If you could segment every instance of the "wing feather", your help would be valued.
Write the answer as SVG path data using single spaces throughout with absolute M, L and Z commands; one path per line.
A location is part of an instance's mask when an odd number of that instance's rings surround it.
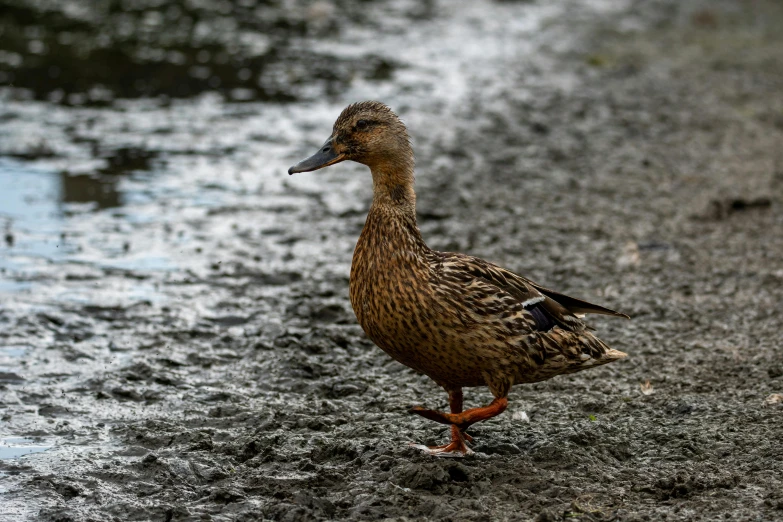
M 477 314 L 486 316 L 488 312 L 503 312 L 502 307 L 517 308 L 521 305 L 526 314 L 525 318 L 539 330 L 547 331 L 556 324 L 569 331 L 583 331 L 588 327 L 576 314 L 594 313 L 625 317 L 629 316 L 603 307 L 550 290 L 503 268 L 478 258 L 461 254 L 435 252 L 435 272 L 440 280 L 452 282 L 459 286 L 464 294 L 464 302 L 469 303 Z M 481 288 L 483 298 L 477 299 L 470 295 L 470 288 L 476 289 Z M 477 286 L 478 281 L 485 284 Z

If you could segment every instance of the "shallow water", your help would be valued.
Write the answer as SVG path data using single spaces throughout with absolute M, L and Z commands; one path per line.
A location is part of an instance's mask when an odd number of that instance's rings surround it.
M 51 448 L 51 446 L 39 445 L 33 439 L 19 438 L 5 438 L 0 440 L 0 459 L 15 459 L 24 456 L 46 451 Z

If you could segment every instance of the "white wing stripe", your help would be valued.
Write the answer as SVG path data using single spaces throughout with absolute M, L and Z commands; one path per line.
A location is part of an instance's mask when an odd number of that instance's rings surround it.
M 528 299 L 522 302 L 522 306 L 525 307 L 538 303 L 544 300 L 546 298 L 543 296 L 539 296 Z

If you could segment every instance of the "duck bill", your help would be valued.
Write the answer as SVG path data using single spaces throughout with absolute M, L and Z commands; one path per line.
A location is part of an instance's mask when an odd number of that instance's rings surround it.
M 291 167 L 288 171 L 289 175 L 296 173 L 309 172 L 317 170 L 340 162 L 345 159 L 344 155 L 336 152 L 333 143 L 333 138 L 329 138 L 315 154 Z

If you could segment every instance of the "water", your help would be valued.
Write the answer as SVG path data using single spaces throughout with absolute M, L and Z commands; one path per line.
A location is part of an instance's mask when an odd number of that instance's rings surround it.
M 29 455 L 43 452 L 49 450 L 52 446 L 46 445 L 42 445 L 31 439 L 15 437 L 6 438 L 0 439 L 0 459 L 17 459 Z
M 66 247 L 61 248 L 63 227 L 61 202 L 63 198 L 63 188 L 60 175 L 52 170 L 0 157 L 0 185 L 3 189 L 0 193 L 0 225 L 3 231 L 3 243 L 1 248 L 0 269 L 6 270 L 23 267 L 26 262 L 25 258 L 34 257 L 52 260 L 60 259 L 65 253 Z

